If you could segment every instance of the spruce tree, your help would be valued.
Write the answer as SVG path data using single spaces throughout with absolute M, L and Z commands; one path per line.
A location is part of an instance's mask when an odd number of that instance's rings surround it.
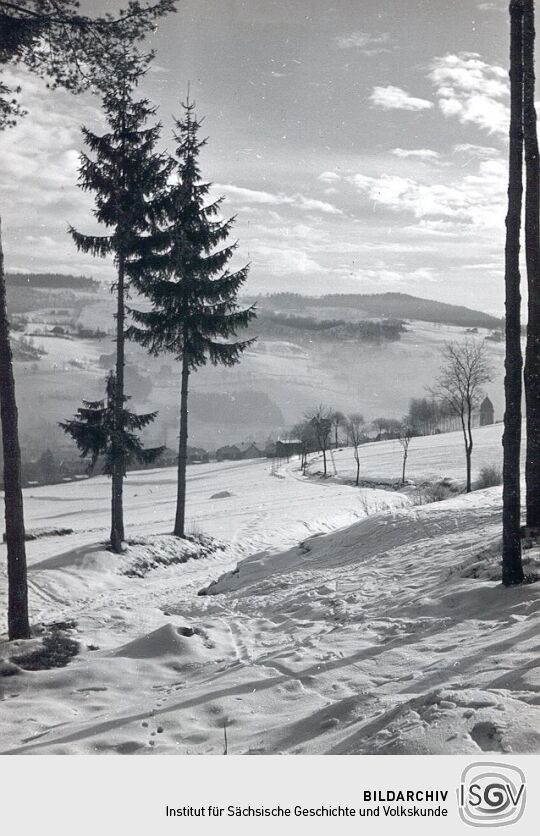
M 184 118 L 176 120 L 176 182 L 170 187 L 167 202 L 167 221 L 162 230 L 166 246 L 161 255 L 157 254 L 150 259 L 141 259 L 138 266 L 139 279 L 132 273 L 136 287 L 153 303 L 150 311 L 131 310 L 135 323 L 127 331 L 128 336 L 147 348 L 154 356 L 164 351 L 173 353 L 181 364 L 180 425 L 179 440 L 177 501 L 174 534 L 181 537 L 185 535 L 186 474 L 188 427 L 188 394 L 190 374 L 206 364 L 233 366 L 253 340 L 236 340 L 238 329 L 246 327 L 255 314 L 254 306 L 242 310 L 237 302 L 237 293 L 247 278 L 248 266 L 232 272 L 227 267 L 238 244 L 225 245 L 235 218 L 223 221 L 219 217 L 222 198 L 207 204 L 210 184 L 202 181 L 198 155 L 207 142 L 199 139 L 200 123 L 195 116 L 193 103 L 188 101 L 183 106 Z M 153 269 L 153 280 L 144 284 L 142 280 L 149 268 Z
M 124 450 L 121 441 L 123 429 L 125 344 L 125 304 L 131 276 L 131 265 L 150 255 L 157 244 L 157 238 L 153 235 L 160 210 L 160 201 L 170 168 L 156 148 L 161 126 L 157 124 L 147 128 L 147 122 L 156 112 L 146 99 L 134 100 L 134 90 L 143 70 L 129 71 L 119 63 L 118 80 L 104 96 L 103 105 L 109 128 L 108 132 L 99 136 L 84 127 L 83 132 L 86 144 L 94 157 L 81 154 L 80 186 L 95 193 L 94 214 L 98 222 L 110 230 L 108 235 L 85 235 L 71 228 L 71 233 L 78 249 L 96 256 L 113 255 L 117 272 L 116 290 L 116 307 L 115 430 L 111 438 L 112 495 L 111 508 L 111 546 L 114 551 L 121 551 L 124 534 L 123 509 Z
M 117 422 L 116 413 L 117 395 L 115 374 L 110 371 L 106 385 L 106 395 L 103 400 L 95 401 L 84 400 L 73 419 L 60 423 L 61 429 L 74 440 L 83 458 L 89 458 L 89 472 L 93 471 L 99 459 L 103 458 L 103 473 L 111 477 L 115 475 L 118 458 L 118 446 L 122 448 L 123 456 L 124 475 L 129 466 L 135 464 L 152 464 L 165 449 L 164 446 L 145 449 L 139 437 L 138 433 L 152 423 L 157 416 L 156 412 L 137 414 L 126 408 L 128 397 L 124 396 L 120 434 L 116 430 Z

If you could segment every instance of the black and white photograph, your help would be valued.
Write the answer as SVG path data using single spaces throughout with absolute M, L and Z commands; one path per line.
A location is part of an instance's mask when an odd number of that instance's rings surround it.
M 149 0 L 0 0 L 0 371 L 2 514 L 0 553 L 0 755 L 391 756 L 463 756 L 469 763 L 540 754 L 540 160 L 537 129 L 536 36 L 534 0 Z M 505 803 L 492 802 L 468 824 L 505 824 Z

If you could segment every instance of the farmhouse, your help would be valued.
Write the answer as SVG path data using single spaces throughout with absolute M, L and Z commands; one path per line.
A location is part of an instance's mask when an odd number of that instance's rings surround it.
M 264 457 L 264 452 L 260 450 L 254 442 L 245 442 L 239 445 L 239 449 L 241 453 L 241 457 L 244 459 L 250 459 Z
M 301 455 L 303 451 L 303 442 L 297 439 L 293 439 L 281 440 L 281 439 L 276 442 L 276 456 L 279 458 L 287 458 L 297 455 Z
M 216 450 L 216 460 L 220 462 L 226 460 L 239 460 L 243 458 L 242 454 L 239 448 L 235 445 L 226 445 Z

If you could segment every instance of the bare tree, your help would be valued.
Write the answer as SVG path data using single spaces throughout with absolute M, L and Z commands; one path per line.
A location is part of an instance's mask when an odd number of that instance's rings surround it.
M 414 437 L 414 430 L 412 425 L 406 416 L 401 423 L 399 433 L 398 440 L 403 452 L 402 477 L 401 485 L 405 485 L 406 479 L 406 467 L 408 455 L 408 451 L 411 439 Z
M 383 417 L 380 417 L 373 419 L 372 424 L 377 433 L 377 440 L 381 440 L 387 424 L 387 419 Z
M 341 411 L 337 410 L 332 412 L 331 418 L 334 431 L 334 448 L 337 449 L 339 445 L 339 429 L 346 426 L 346 420 L 345 416 Z
M 484 343 L 468 339 L 461 343 L 449 342 L 444 345 L 442 352 L 443 363 L 440 374 L 430 392 L 435 397 L 447 404 L 449 409 L 459 418 L 463 434 L 466 460 L 466 492 L 472 491 L 471 466 L 473 443 L 472 423 L 474 410 L 479 407 L 484 385 L 492 379 L 493 373 L 487 357 Z
M 346 426 L 348 435 L 349 443 L 353 446 L 354 456 L 356 464 L 356 474 L 355 485 L 359 487 L 360 466 L 359 447 L 363 439 L 365 423 L 362 414 L 355 413 L 350 415 L 346 421 Z
M 310 420 L 305 420 L 293 426 L 289 434 L 290 438 L 300 441 L 301 447 L 301 470 L 304 472 L 307 465 L 308 454 L 317 448 L 317 442 L 314 430 Z
M 522 583 L 523 579 L 520 530 L 521 512 L 520 472 L 522 376 L 520 265 L 520 245 L 523 181 L 523 129 L 524 85 L 523 0 L 513 0 L 510 4 L 510 92 L 511 100 L 509 150 L 508 209 L 506 220 L 505 271 L 505 399 L 503 446 L 503 514 L 502 579 L 505 586 Z M 538 186 L 536 182 L 532 194 L 529 190 L 526 218 L 526 227 L 529 244 L 527 251 L 527 270 L 531 269 L 537 259 L 536 247 L 532 246 L 538 219 L 533 219 L 533 206 L 536 202 Z M 532 50 L 530 48 L 527 60 L 532 78 L 528 84 L 528 108 L 534 112 L 534 70 Z M 533 151 L 529 137 L 527 182 L 534 173 Z M 532 358 L 532 353 L 528 351 L 528 363 Z M 529 321 L 534 313 L 529 308 Z M 531 452 L 527 445 L 527 460 Z M 527 412 L 531 405 L 528 399 Z M 531 199 L 536 190 L 536 198 Z M 538 173 L 536 160 L 536 179 Z M 530 364 L 527 373 L 531 372 Z M 534 42 L 534 26 L 532 36 Z
M 431 435 L 437 432 L 442 415 L 440 405 L 434 399 L 420 398 L 413 398 L 410 402 L 407 420 L 412 424 L 419 434 L 426 435 Z
M 401 424 L 399 420 L 392 418 L 379 417 L 373 420 L 373 426 L 378 432 L 377 440 L 398 438 Z
M 321 404 L 310 414 L 305 416 L 313 429 L 318 448 L 322 452 L 323 458 L 323 475 L 327 477 L 327 451 L 330 445 L 330 439 L 332 427 L 332 411 Z

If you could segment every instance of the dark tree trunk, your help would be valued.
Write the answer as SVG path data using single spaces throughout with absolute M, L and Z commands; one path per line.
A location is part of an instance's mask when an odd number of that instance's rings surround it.
M 175 536 L 185 537 L 186 480 L 187 456 L 188 426 L 188 396 L 189 374 L 189 359 L 185 353 L 182 360 L 181 395 L 179 443 L 178 468 L 177 502 L 174 532 Z
M 471 453 L 469 448 L 467 445 L 466 450 L 466 492 L 469 493 L 472 491 L 471 464 Z
M 460 417 L 462 432 L 464 440 L 464 444 L 466 460 L 466 493 L 471 492 L 471 463 L 470 459 L 469 446 L 466 423 L 464 414 L 461 414 Z
M 535 83 L 534 50 L 535 36 L 533 0 L 525 0 L 523 22 L 523 48 L 524 92 L 523 117 L 526 171 L 525 232 L 525 246 L 528 288 L 528 310 L 527 341 L 525 361 L 525 386 L 527 429 L 526 470 L 526 496 L 527 528 L 540 532 L 540 229 L 540 173 L 537 128 L 537 116 L 535 106 Z
M 402 479 L 402 485 L 405 485 L 406 477 L 406 469 L 407 455 L 408 455 L 407 451 L 404 451 L 403 458 Z
M 357 450 L 355 455 L 356 463 L 356 479 L 355 484 L 358 488 L 359 485 L 360 467 L 360 462 L 358 452 Z
M 18 432 L 18 416 L 7 310 L 6 290 L 0 221 L 0 410 L 4 467 L 4 493 L 8 580 L 8 630 L 9 640 L 30 638 L 27 593 L 27 578 L 23 500 L 21 482 L 21 459 Z
M 471 467 L 473 446 L 472 425 L 472 406 L 469 402 L 468 406 L 467 427 L 467 440 L 466 444 L 467 448 L 467 492 L 472 492 L 472 480 Z
M 323 448 L 323 474 L 326 478 L 327 472 L 327 463 L 326 450 L 327 449 Z
M 510 6 L 511 35 L 510 56 L 511 108 L 509 162 L 508 206 L 506 222 L 505 271 L 506 350 L 505 367 L 505 406 L 503 444 L 503 531 L 502 578 L 505 586 L 521 583 L 523 579 L 520 532 L 520 467 L 522 368 L 520 313 L 521 300 L 519 260 L 522 200 L 523 128 L 523 10 L 522 2 L 512 2 Z
M 124 397 L 125 339 L 125 271 L 124 258 L 120 254 L 118 266 L 116 329 L 116 357 L 114 415 L 114 424 L 115 430 L 112 440 L 112 453 L 113 461 L 112 484 L 111 513 L 111 547 L 114 552 L 121 553 L 122 549 L 122 544 L 125 538 L 123 512 L 123 486 L 125 471 L 125 464 L 122 440 Z

